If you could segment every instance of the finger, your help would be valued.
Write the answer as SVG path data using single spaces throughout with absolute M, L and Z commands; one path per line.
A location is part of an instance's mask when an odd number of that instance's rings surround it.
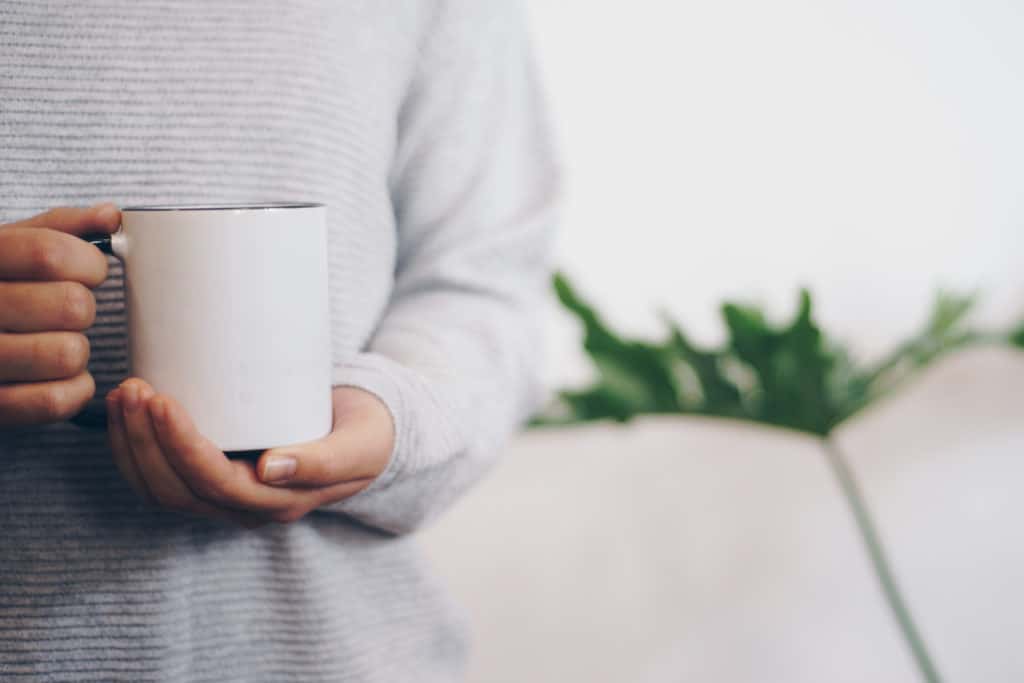
M 95 298 L 91 291 L 79 282 L 69 281 L 54 282 L 0 282 L 0 330 L 16 332 L 73 331 L 85 330 L 94 323 L 96 308 Z
M 260 457 L 256 469 L 262 482 L 276 486 L 323 487 L 348 481 L 371 480 L 383 469 L 375 457 L 370 456 L 374 449 L 375 436 L 367 429 L 356 427 L 342 434 L 337 431 L 321 440 L 269 450 Z
M 121 384 L 117 389 L 121 413 L 121 422 L 124 427 L 126 445 L 136 467 L 154 500 L 165 507 L 184 512 L 195 503 L 195 496 L 187 488 L 166 462 L 153 431 L 145 404 L 154 392 L 147 384 L 131 379 Z
M 117 229 L 120 223 L 120 210 L 112 203 L 101 203 L 88 208 L 72 207 L 58 207 L 22 220 L 11 223 L 4 227 L 45 228 L 75 235 L 82 235 L 89 232 L 101 232 L 112 233 Z
M 128 443 L 122 413 L 122 407 L 118 399 L 119 390 L 115 389 L 106 396 L 106 403 L 108 419 L 108 435 L 115 464 L 129 485 L 141 499 L 151 503 L 155 503 L 132 457 Z
M 159 394 L 150 403 L 150 412 L 157 435 L 171 466 L 200 498 L 225 506 L 270 514 L 280 513 L 306 501 L 300 492 L 271 487 L 260 482 L 251 464 L 240 460 L 231 460 L 210 441 L 201 436 L 184 410 L 173 398 Z
M 295 522 L 320 507 L 341 501 L 353 495 L 369 485 L 372 479 L 345 482 L 326 487 L 304 489 L 300 498 L 291 506 L 272 513 L 263 513 L 268 519 L 281 524 L 287 524 Z
M 135 464 L 151 495 L 161 506 L 179 512 L 232 521 L 241 524 L 263 520 L 252 520 L 249 515 L 232 510 L 227 510 L 199 498 L 178 475 L 168 463 L 155 434 L 147 406 L 154 393 L 150 386 L 138 379 L 129 379 L 119 387 L 122 419 L 124 423 L 127 445 Z
M 332 432 L 322 439 L 297 445 L 271 449 L 262 455 L 256 467 L 262 481 L 276 485 L 308 486 L 321 487 L 347 481 L 370 480 L 380 474 L 386 467 L 393 449 L 394 429 L 389 411 L 376 397 L 358 390 L 338 388 L 335 392 L 336 414 Z
M 0 427 L 16 427 L 58 422 L 66 420 L 80 412 L 92 397 L 95 390 L 94 380 L 87 371 L 69 379 L 18 384 L 0 385 Z
M 91 288 L 99 285 L 107 276 L 107 259 L 99 249 L 83 240 L 56 230 L 24 227 L 5 227 L 0 230 L 0 280 L 15 281 L 57 281 L 68 280 L 78 282 Z
M 123 408 L 119 399 L 119 389 L 115 389 L 107 395 L 108 433 L 115 464 L 130 486 L 140 498 L 147 502 L 156 504 L 157 502 L 150 492 L 135 462 L 128 444 L 123 415 Z M 254 529 L 266 525 L 268 521 L 253 515 L 248 515 L 231 511 L 216 511 L 212 516 L 233 522 L 248 529 Z M 194 514 L 191 510 L 185 514 Z
M 86 369 L 90 350 L 88 339 L 83 334 L 72 332 L 51 332 L 30 334 L 0 334 L 0 383 L 21 382 L 34 382 L 76 377 Z

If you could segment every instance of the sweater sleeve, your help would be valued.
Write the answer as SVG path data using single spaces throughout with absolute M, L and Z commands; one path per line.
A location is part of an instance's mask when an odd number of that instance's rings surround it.
M 540 315 L 550 275 L 549 252 L 559 180 L 543 102 L 529 48 L 522 8 L 511 0 L 457 0 L 442 5 L 400 113 L 397 149 L 390 182 L 398 229 L 398 254 L 393 294 L 367 349 L 334 367 L 333 384 L 359 387 L 377 395 L 390 411 L 396 427 L 395 447 L 386 470 L 359 494 L 327 508 L 391 533 L 407 533 L 435 517 L 486 472 L 499 455 L 505 441 L 536 407 L 540 397 Z

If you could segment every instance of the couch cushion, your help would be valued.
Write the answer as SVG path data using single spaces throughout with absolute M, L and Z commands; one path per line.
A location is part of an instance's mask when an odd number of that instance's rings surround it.
M 994 349 L 964 353 L 944 361 L 904 391 L 844 428 L 838 439 L 851 461 L 892 561 L 894 571 L 943 677 L 951 681 L 1015 682 L 1024 680 L 1024 649 L 1020 648 L 1024 619 L 1024 543 L 1021 530 L 1024 507 L 1024 353 Z
M 849 513 L 815 441 L 787 432 L 709 418 L 644 419 L 626 427 L 600 425 L 533 432 L 518 439 L 496 472 L 423 536 L 427 553 L 469 613 L 477 640 L 471 680 L 482 683 L 566 681 L 610 682 L 680 681 L 821 683 L 916 680 L 911 661 L 884 604 Z

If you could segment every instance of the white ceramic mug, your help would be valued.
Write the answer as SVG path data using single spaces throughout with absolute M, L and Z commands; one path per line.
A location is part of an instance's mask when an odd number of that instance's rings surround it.
M 263 449 L 321 438 L 329 432 L 332 424 L 326 226 L 324 205 L 308 203 L 284 203 L 241 206 L 143 206 L 122 208 L 122 227 L 110 237 L 89 240 L 124 262 L 130 373 L 178 400 L 193 419 L 199 431 L 225 451 Z

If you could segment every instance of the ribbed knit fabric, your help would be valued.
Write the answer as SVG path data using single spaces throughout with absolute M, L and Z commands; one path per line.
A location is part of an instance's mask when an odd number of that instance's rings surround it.
M 512 0 L 262 0 L 117 0 L 77 1 L 0 0 L 0 224 L 61 205 L 243 202 L 293 199 L 328 204 L 334 383 L 360 386 L 382 397 L 395 419 L 398 441 L 387 470 L 366 491 L 290 525 L 248 530 L 165 511 L 139 502 L 118 475 L 102 435 L 64 424 L 0 434 L 0 679 L 18 681 L 458 681 L 467 649 L 464 624 L 419 559 L 411 531 L 440 512 L 484 473 L 537 397 L 537 304 L 544 288 L 556 176 L 520 12 Z M 114 262 L 110 280 L 99 290 L 90 366 L 102 395 L 127 374 L 121 268 Z

